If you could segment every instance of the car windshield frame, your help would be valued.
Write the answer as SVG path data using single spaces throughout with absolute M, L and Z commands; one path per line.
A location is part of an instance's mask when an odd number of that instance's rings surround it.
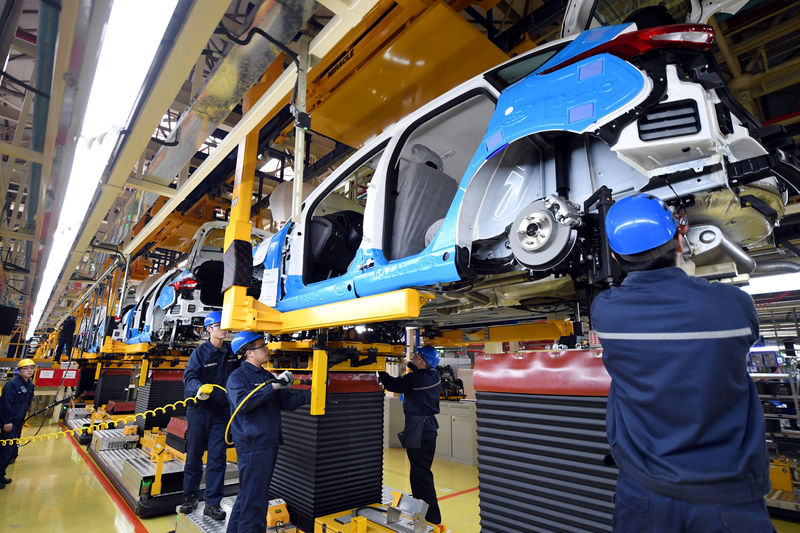
M 541 50 L 522 55 L 510 62 L 504 64 L 488 72 L 483 76 L 496 90 L 501 91 L 523 79 L 540 68 L 545 64 L 561 50 L 567 46 L 571 41 L 566 41 L 557 43 L 551 45 L 547 44 L 540 46 Z

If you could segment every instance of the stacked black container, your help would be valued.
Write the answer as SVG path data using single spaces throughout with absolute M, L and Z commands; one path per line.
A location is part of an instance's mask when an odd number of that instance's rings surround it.
M 322 416 L 311 416 L 307 406 L 294 411 L 281 413 L 284 444 L 280 449 L 270 489 L 270 499 L 283 498 L 287 503 L 292 523 L 304 531 L 314 531 L 314 518 L 357 507 L 380 503 L 382 494 L 383 447 L 383 393 L 379 391 L 351 393 L 329 393 L 327 397 L 326 414 Z
M 142 413 L 184 399 L 183 371 L 156 370 L 148 377 L 146 385 L 139 388 L 136 400 L 136 413 Z M 143 419 L 137 417 L 137 424 L 140 430 L 148 430 L 154 427 L 165 428 L 171 417 L 185 416 L 185 408 L 180 406 L 177 410 L 167 409 L 165 413 L 160 412 L 155 415 L 149 414 Z
M 110 369 L 106 370 L 102 370 L 94 390 L 94 405 L 99 406 L 107 404 L 110 400 L 119 401 L 125 401 L 127 398 L 128 390 L 130 383 L 131 371 L 126 369 Z

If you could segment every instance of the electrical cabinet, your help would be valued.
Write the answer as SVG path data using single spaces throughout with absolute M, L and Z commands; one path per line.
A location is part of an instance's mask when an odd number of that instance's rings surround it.
M 461 400 L 463 401 L 440 401 L 440 412 L 436 417 L 439 424 L 436 453 L 436 457 L 470 465 L 477 465 L 476 420 L 475 401 Z

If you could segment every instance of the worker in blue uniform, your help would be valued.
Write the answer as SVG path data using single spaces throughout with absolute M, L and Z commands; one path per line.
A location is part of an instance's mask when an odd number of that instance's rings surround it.
M 34 386 L 32 379 L 36 369 L 36 365 L 32 359 L 24 358 L 17 363 L 16 375 L 4 385 L 0 399 L 0 439 L 15 439 L 20 437 L 23 425 L 34 396 Z M 17 455 L 18 445 L 13 445 L 0 446 L 0 490 L 13 481 L 6 476 L 6 468 Z
M 57 345 L 54 357 L 54 361 L 60 361 L 62 352 L 65 351 L 67 356 L 71 358 L 76 321 L 74 316 L 70 315 L 61 323 Z
M 225 441 L 225 431 L 230 415 L 226 394 L 222 389 L 209 386 L 213 384 L 224 387 L 237 362 L 229 344 L 225 342 L 227 332 L 220 328 L 221 312 L 215 311 L 205 315 L 204 326 L 210 338 L 192 351 L 183 376 L 186 399 L 197 395 L 199 401 L 195 403 L 189 402 L 186 409 L 187 431 L 187 451 L 184 472 L 184 501 L 179 510 L 183 513 L 191 513 L 197 505 L 203 469 L 203 454 L 207 451 L 205 499 L 204 515 L 216 520 L 224 520 L 226 515 L 219 505 L 223 495 L 227 448 Z
M 759 337 L 757 313 L 751 297 L 735 286 L 693 278 L 677 267 L 683 249 L 682 230 L 665 203 L 654 196 L 638 195 L 622 199 L 610 208 L 605 221 L 609 247 L 627 275 L 621 285 L 600 293 L 592 303 L 591 318 L 603 348 L 603 362 L 612 379 L 607 403 L 607 437 L 619 471 L 613 524 L 615 532 L 773 532 L 763 498 L 770 488 L 764 421 L 758 394 L 745 366 L 749 348 Z
M 235 411 L 231 424 L 232 439 L 236 447 L 239 476 L 239 490 L 228 525 L 227 533 L 261 533 L 265 532 L 269 489 L 279 446 L 282 442 L 281 419 L 281 409 L 293 410 L 310 403 L 311 390 L 290 391 L 293 378 L 291 372 L 285 371 L 277 377 L 261 367 L 268 361 L 269 355 L 263 335 L 255 332 L 240 332 L 232 339 L 232 347 L 235 353 L 243 358 L 241 366 L 230 375 L 226 387 L 231 409 Z
M 413 497 L 424 501 L 429 505 L 425 521 L 435 524 L 441 523 L 441 518 L 433 475 L 431 468 L 435 452 L 438 426 L 435 416 L 440 410 L 441 377 L 436 369 L 441 358 L 433 346 L 423 346 L 415 352 L 414 358 L 407 364 L 411 372 L 397 378 L 391 376 L 385 372 L 378 372 L 378 378 L 387 391 L 404 394 L 403 405 L 405 420 L 404 430 L 398 435 L 402 445 L 406 450 L 410 465 L 410 483 Z

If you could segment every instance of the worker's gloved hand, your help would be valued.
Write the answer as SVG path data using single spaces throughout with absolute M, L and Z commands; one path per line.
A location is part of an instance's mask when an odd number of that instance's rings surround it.
M 210 396 L 213 391 L 213 384 L 204 384 L 199 387 L 197 397 L 200 400 L 207 400 Z
M 289 386 L 292 384 L 293 380 L 293 374 L 289 371 L 285 371 L 280 375 L 279 375 L 277 379 L 284 384 L 284 385 Z

